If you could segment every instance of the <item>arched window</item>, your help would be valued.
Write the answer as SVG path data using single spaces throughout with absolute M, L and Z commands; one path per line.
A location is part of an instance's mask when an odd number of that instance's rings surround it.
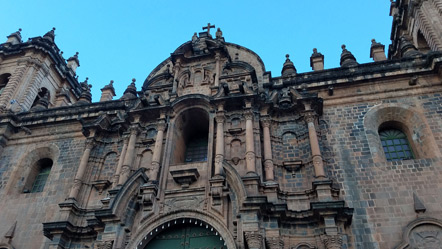
M 7 74 L 4 74 L 0 75 L 0 96 L 8 82 L 11 75 L 12 74 L 5 73 Z
M 381 142 L 387 161 L 395 161 L 400 160 L 413 159 L 414 155 L 412 149 L 405 133 L 400 130 L 393 128 L 387 128 L 379 131 L 379 135 Z
M 53 163 L 52 159 L 47 158 L 43 158 L 43 159 L 38 160 L 31 170 L 31 174 L 25 187 L 24 192 L 29 192 L 33 193 L 42 192 L 46 183 L 52 167 Z

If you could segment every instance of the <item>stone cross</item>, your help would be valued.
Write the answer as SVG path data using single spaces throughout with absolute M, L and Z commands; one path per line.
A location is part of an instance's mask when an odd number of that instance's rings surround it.
M 202 28 L 203 30 L 207 29 L 208 36 L 209 34 L 210 36 L 210 30 L 211 28 L 215 28 L 215 25 L 210 25 L 212 24 L 208 23 L 207 26 Z

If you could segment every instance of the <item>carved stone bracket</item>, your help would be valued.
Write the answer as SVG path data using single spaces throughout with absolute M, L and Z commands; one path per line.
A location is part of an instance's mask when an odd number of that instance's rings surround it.
M 245 238 L 249 249 L 262 249 L 263 247 L 263 236 L 261 233 L 257 232 L 245 232 Z
M 140 187 L 140 193 L 138 197 L 140 203 L 143 208 L 144 211 L 150 211 L 152 210 L 155 203 L 156 198 L 158 190 L 158 188 L 157 184 L 145 184 Z
M 197 180 L 199 176 L 199 173 L 197 169 L 195 168 L 190 168 L 192 169 L 187 169 L 171 170 L 170 172 L 175 182 L 181 185 L 182 188 L 188 188 L 190 184 L 191 184 Z
M 224 192 L 226 191 L 225 184 L 225 178 L 221 176 L 218 175 L 209 180 L 210 184 L 210 194 L 212 198 L 212 203 L 214 206 L 218 206 L 221 205 L 221 200 L 223 196 L 224 198 Z
M 111 184 L 110 181 L 106 180 L 97 180 L 93 182 L 92 181 L 92 186 L 98 191 L 100 195 L 102 194 L 103 190 L 107 189 Z
M 270 238 L 266 238 L 267 248 L 272 249 L 283 249 L 284 247 L 284 241 L 281 239 L 276 237 L 272 237 Z
M 285 161 L 283 162 L 283 166 L 287 171 L 292 173 L 293 174 L 297 171 L 299 171 L 303 165 L 303 164 L 302 160 L 297 160 L 293 161 Z
M 322 235 L 321 238 L 324 244 L 326 249 L 341 249 L 343 240 L 342 239 L 342 235 Z

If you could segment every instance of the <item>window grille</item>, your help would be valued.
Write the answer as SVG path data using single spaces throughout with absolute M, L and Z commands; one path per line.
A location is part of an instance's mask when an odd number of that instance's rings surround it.
M 51 167 L 49 166 L 45 166 L 47 167 L 42 168 L 39 173 L 35 179 L 31 192 L 31 193 L 42 192 L 46 182 L 51 170 Z
M 186 162 L 198 162 L 207 161 L 207 153 L 208 143 L 207 138 L 200 138 L 198 139 L 190 140 L 187 146 L 185 158 Z
M 405 134 L 401 131 L 396 129 L 387 129 L 379 132 L 379 134 L 384 151 L 387 161 L 394 161 L 410 159 L 415 159 L 410 145 Z

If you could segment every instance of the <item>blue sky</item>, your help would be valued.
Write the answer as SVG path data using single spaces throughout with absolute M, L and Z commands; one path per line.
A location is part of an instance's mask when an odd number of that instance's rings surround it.
M 167 1 L 151 0 L 116 1 L 84 0 L 71 1 L 49 0 L 30 1 L 20 0 L 2 0 L 2 13 L 0 17 L 0 34 L 6 42 L 6 36 L 22 27 L 22 40 L 43 35 L 53 27 L 56 27 L 56 43 L 67 58 L 79 51 L 80 66 L 77 73 L 81 82 L 87 77 L 92 87 L 93 101 L 98 101 L 101 93 L 100 89 L 111 80 L 115 80 L 116 98 L 120 97 L 132 78 L 136 78 L 137 88 L 140 89 L 145 79 L 150 72 L 181 44 L 191 39 L 194 32 L 202 32 L 201 28 L 209 22 L 221 28 L 226 41 L 238 44 L 255 51 L 263 60 L 267 71 L 272 71 L 272 77 L 279 76 L 287 53 L 300 73 L 311 71 L 309 59 L 314 47 L 325 56 L 325 69 L 339 67 L 339 62 L 342 44 L 346 44 L 348 50 L 352 52 L 360 63 L 372 62 L 369 56 L 371 39 L 374 38 L 388 47 L 390 43 L 391 21 L 389 14 L 390 0 L 304 0 L 244 1 L 240 0 L 212 1 L 171 0 Z

